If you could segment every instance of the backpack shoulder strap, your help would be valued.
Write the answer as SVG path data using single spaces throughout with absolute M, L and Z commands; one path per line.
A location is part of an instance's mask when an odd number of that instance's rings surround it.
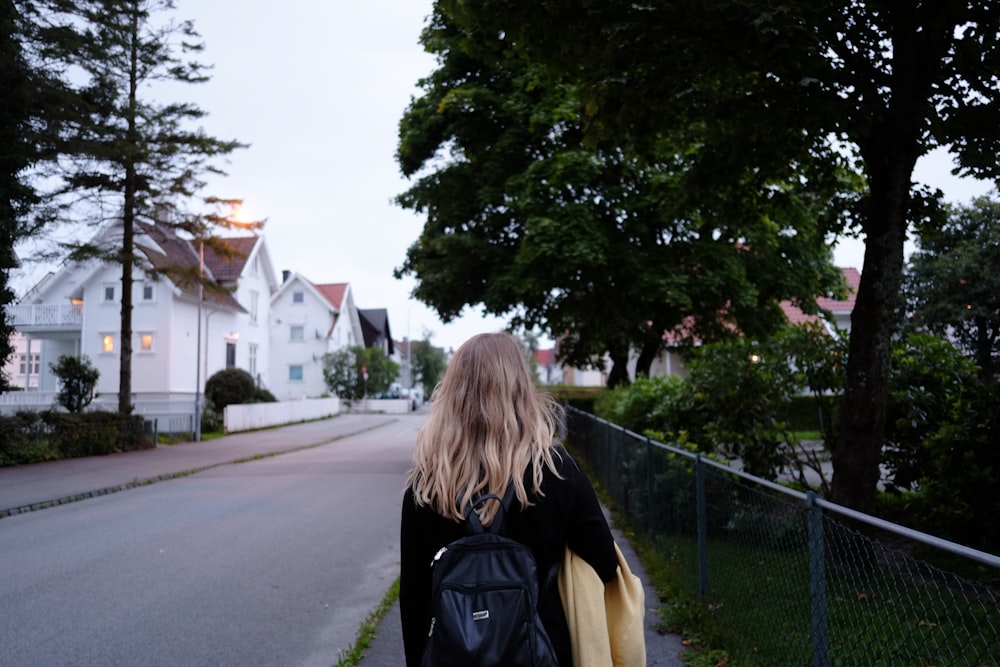
M 494 534 L 500 534 L 503 522 L 511 506 L 515 491 L 513 482 L 509 482 L 502 499 L 495 494 L 485 494 L 470 502 L 465 514 L 467 524 L 473 534 L 482 534 L 486 532 Z M 488 500 L 495 500 L 501 504 L 500 510 L 489 527 L 484 528 L 476 510 Z

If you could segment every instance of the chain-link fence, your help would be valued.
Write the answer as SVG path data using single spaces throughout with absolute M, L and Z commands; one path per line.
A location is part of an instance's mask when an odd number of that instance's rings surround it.
M 684 450 L 653 441 L 570 407 L 567 418 L 569 444 L 587 461 L 619 511 L 637 530 L 645 531 L 727 634 L 729 654 L 747 664 L 769 666 L 1000 667 L 1000 558 L 874 518 L 738 471 Z

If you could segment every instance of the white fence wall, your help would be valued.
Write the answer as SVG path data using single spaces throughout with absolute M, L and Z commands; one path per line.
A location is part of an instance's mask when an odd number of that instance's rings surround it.
M 352 401 L 344 407 L 346 411 L 353 412 L 367 413 L 406 414 L 410 412 L 412 408 L 412 402 L 408 399 L 363 399 L 361 400 Z
M 229 405 L 224 410 L 224 429 L 226 433 L 245 431 L 330 417 L 340 412 L 340 398 L 307 399 L 281 402 Z

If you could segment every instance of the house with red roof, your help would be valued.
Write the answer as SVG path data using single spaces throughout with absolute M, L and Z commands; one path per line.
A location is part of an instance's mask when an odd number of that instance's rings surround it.
M 290 400 L 319 397 L 329 393 L 323 374 L 323 357 L 328 353 L 354 346 L 366 346 L 364 321 L 354 301 L 353 292 L 349 283 L 314 283 L 298 273 L 285 271 L 281 285 L 271 298 L 271 334 L 274 344 L 270 365 L 272 381 L 269 388 L 278 400 Z
M 790 301 L 784 301 L 779 304 L 788 322 L 793 325 L 817 322 L 825 326 L 830 335 L 849 334 L 851 327 L 851 315 L 853 311 L 861 275 L 855 267 L 841 268 L 847 288 L 847 293 L 844 299 L 838 299 L 831 295 L 816 297 L 816 303 L 820 311 L 816 314 L 807 314 Z M 664 334 L 665 348 L 651 366 L 650 374 L 654 376 L 687 375 L 682 352 L 685 345 L 699 345 L 699 341 L 691 342 L 684 342 L 684 331 L 671 331 Z M 629 367 L 630 374 L 634 379 L 635 361 L 634 354 Z

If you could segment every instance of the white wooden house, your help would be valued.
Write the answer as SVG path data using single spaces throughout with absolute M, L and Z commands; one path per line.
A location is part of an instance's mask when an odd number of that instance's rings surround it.
M 271 380 L 269 388 L 278 400 L 290 400 L 320 397 L 329 393 L 323 375 L 323 358 L 325 354 L 353 346 L 365 346 L 365 340 L 361 318 L 349 283 L 315 284 L 297 273 L 285 271 L 281 285 L 271 298 L 271 317 L 270 334 L 273 342 L 270 363 Z
M 153 274 L 137 267 L 133 274 L 132 401 L 139 413 L 192 413 L 196 391 L 204 386 L 206 378 L 223 367 L 239 367 L 248 370 L 262 386 L 267 386 L 270 343 L 268 324 L 271 291 L 277 289 L 276 275 L 263 236 L 227 237 L 226 242 L 236 253 L 226 257 L 205 245 L 202 262 L 199 245 L 175 235 L 167 227 L 137 225 L 136 249 Z M 50 405 L 58 382 L 48 366 L 64 354 L 85 355 L 100 373 L 97 389 L 101 401 L 117 404 L 121 338 L 121 267 L 92 260 L 85 262 L 68 262 L 7 311 L 12 325 L 24 337 L 25 355 L 39 354 L 38 376 L 18 400 Z M 179 278 L 200 271 L 220 288 L 205 290 L 200 300 L 197 285 Z M 120 243 L 120 227 L 111 229 L 102 240 Z

